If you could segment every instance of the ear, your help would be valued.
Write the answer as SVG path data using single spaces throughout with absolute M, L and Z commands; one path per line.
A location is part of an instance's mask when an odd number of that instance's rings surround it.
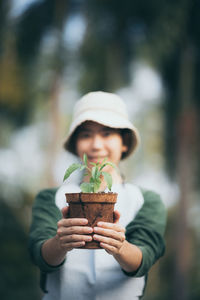
M 122 148 L 122 153 L 124 153 L 128 151 L 128 146 L 127 145 L 123 145 Z

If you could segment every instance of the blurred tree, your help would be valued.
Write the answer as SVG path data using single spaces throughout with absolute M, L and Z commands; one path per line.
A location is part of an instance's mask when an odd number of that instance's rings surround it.
M 6 37 L 7 31 L 8 26 L 9 28 L 8 14 L 11 3 L 10 2 L 12 1 L 8 0 L 1 0 L 0 5 L 0 42 L 1 40 L 0 47 L 0 57 L 3 51 L 4 45 L 4 41 Z
M 51 79 L 48 83 L 46 95 L 44 98 L 50 102 L 50 122 L 52 126 L 50 144 L 48 145 L 47 158 L 47 168 L 46 172 L 47 176 L 47 181 L 50 186 L 54 185 L 53 169 L 60 138 L 60 127 L 59 108 L 58 104 L 59 98 L 60 83 L 63 71 L 66 65 L 67 60 L 65 56 L 65 48 L 63 44 L 63 29 L 68 13 L 69 1 L 64 1 L 47 0 L 43 1 L 38 1 L 29 6 L 27 10 L 22 14 L 18 21 L 16 29 L 17 43 L 17 52 L 27 78 L 32 82 L 32 74 L 39 76 L 38 71 L 41 69 L 37 63 L 41 55 L 41 45 L 46 35 L 52 35 L 54 38 L 54 43 L 53 52 L 50 50 L 51 56 L 50 65 L 49 65 L 51 72 Z
M 81 56 L 84 70 L 80 84 L 81 90 L 86 93 L 89 90 L 100 89 L 113 90 L 127 83 L 130 78 L 130 64 L 136 57 L 137 47 L 146 40 L 146 35 L 152 28 L 157 11 L 161 8 L 161 1 L 154 1 L 149 2 L 143 1 L 103 1 L 93 1 L 87 0 L 85 7 L 85 13 L 87 21 L 87 34 L 81 49 Z
M 199 64 L 200 36 L 199 32 L 200 24 L 200 2 L 187 0 L 169 1 L 140 1 L 87 1 L 86 15 L 88 20 L 88 31 L 81 52 L 85 72 L 83 74 L 80 86 L 83 91 L 94 89 L 114 89 L 129 79 L 129 66 L 132 60 L 142 56 L 148 58 L 159 69 L 165 85 L 166 93 L 165 115 L 166 119 L 166 153 L 166 166 L 172 178 L 177 180 L 180 190 L 179 206 L 176 221 L 174 236 L 176 242 L 174 272 L 173 299 L 188 299 L 189 293 L 190 256 L 189 251 L 191 242 L 188 224 L 188 212 L 191 206 L 193 190 L 198 189 L 198 183 L 193 180 L 197 174 L 196 162 L 198 162 L 198 172 L 200 171 L 198 154 L 200 133 L 198 123 L 200 96 L 198 79 L 199 75 Z M 109 64 L 107 58 L 109 56 Z
M 49 157 L 53 159 L 58 138 L 59 127 L 58 110 L 58 95 L 60 81 L 67 62 L 66 55 L 66 49 L 63 44 L 63 27 L 67 18 L 75 8 L 84 14 L 87 24 L 87 29 L 80 52 L 79 61 L 83 71 L 80 75 L 80 81 L 79 85 L 81 92 L 100 89 L 111 91 L 129 82 L 131 62 L 139 57 L 146 57 L 160 72 L 166 89 L 165 110 L 166 128 L 165 132 L 166 150 L 166 167 L 171 177 L 179 183 L 180 191 L 180 198 L 176 226 L 177 230 L 174 234 L 174 239 L 177 243 L 174 264 L 174 272 L 175 276 L 173 293 L 169 292 L 169 298 L 186 300 L 190 289 L 188 276 L 190 272 L 188 250 L 191 243 L 187 220 L 187 213 L 193 189 L 198 189 L 198 181 L 194 182 L 200 169 L 198 152 L 199 148 L 199 137 L 200 133 L 198 123 L 200 88 L 198 81 L 199 75 L 200 25 L 199 27 L 200 2 L 196 0 L 191 1 L 187 0 L 168 1 L 164 0 L 143 1 L 139 0 L 134 1 L 128 0 L 121 1 L 109 0 L 65 1 L 45 0 L 32 3 L 18 20 L 16 27 L 16 44 L 20 60 L 16 62 L 15 54 L 10 62 L 10 59 L 5 59 L 6 65 L 2 65 L 3 76 L 8 76 L 6 70 L 8 65 L 13 72 L 9 74 L 12 85 L 17 87 L 15 96 L 20 95 L 21 80 L 20 75 L 28 90 L 24 99 L 19 105 L 18 111 L 24 111 L 25 116 L 30 109 L 30 102 L 25 99 L 31 99 L 30 86 L 34 82 L 33 75 L 39 74 L 38 60 L 42 52 L 41 48 L 42 42 L 47 34 L 52 34 L 55 38 L 55 47 L 51 54 L 51 67 L 52 75 L 48 85 L 47 91 L 43 98 L 51 99 L 51 115 L 55 133 L 51 136 L 52 143 L 49 147 Z M 18 77 L 18 63 L 23 70 Z M 197 161 L 198 169 L 196 169 L 195 162 Z M 50 174 L 50 183 L 52 179 Z
M 14 299 L 14 298 L 22 300 L 30 299 L 31 300 L 39 299 L 40 293 L 37 282 L 36 268 L 33 267 L 30 261 L 27 250 L 27 235 L 22 226 L 18 221 L 15 215 L 15 209 L 11 211 L 10 207 L 5 204 L 5 200 L 1 196 L 0 201 L 0 237 L 1 241 L 0 256 L 0 298 L 2 299 Z
M 122 2 L 113 0 L 109 1 L 99 0 L 93 1 L 87 0 L 84 9 L 87 22 L 87 33 L 80 51 L 81 58 L 81 62 L 84 67 L 80 82 L 80 88 L 83 93 L 89 90 L 101 89 L 114 90 L 120 86 L 128 82 L 130 78 L 130 67 L 132 60 L 141 57 L 145 57 L 151 61 L 157 69 L 158 68 L 163 79 L 167 95 L 165 108 L 166 116 L 166 166 L 171 176 L 176 173 L 175 163 L 176 159 L 177 143 L 177 125 L 176 120 L 182 110 L 182 100 L 180 97 L 184 84 L 180 87 L 180 80 L 188 82 L 191 86 L 192 95 L 187 95 L 188 101 L 199 109 L 199 98 L 198 69 L 199 30 L 199 1 L 179 0 L 178 1 L 154 0 L 150 2 L 142 1 L 132 1 L 126 0 Z M 189 67 L 186 73 L 184 65 L 186 62 L 186 53 L 196 61 L 189 64 L 194 64 L 194 68 Z M 185 79 L 183 79 L 183 71 L 185 75 Z M 189 60 L 186 64 L 188 68 Z
M 10 33 L 11 26 L 10 22 L 9 13 L 11 5 L 11 1 L 2 0 L 0 3 L 0 65 L 0 113 L 1 119 L 5 119 L 9 118 L 16 121 L 21 118 L 23 109 L 19 112 L 19 117 L 17 117 L 19 110 L 17 106 L 23 102 L 23 92 L 20 71 L 20 67 L 12 50 L 13 45 L 13 41 L 12 36 Z
M 194 242 L 191 238 L 188 220 L 188 213 L 195 201 L 193 198 L 194 191 L 198 189 L 198 185 L 195 179 L 199 171 L 199 128 L 198 124 L 199 106 L 199 100 L 200 96 L 198 80 L 199 76 L 199 70 L 197 67 L 199 63 L 198 55 L 200 43 L 199 27 L 200 13 L 200 5 L 199 1 L 184 1 L 177 6 L 177 13 L 173 12 L 174 16 L 172 20 L 172 28 L 175 32 L 171 42 L 171 51 L 163 51 L 160 59 L 161 73 L 164 79 L 167 91 L 166 120 L 166 154 L 169 173 L 174 175 L 179 185 L 180 193 L 179 206 L 177 210 L 174 237 L 176 244 L 175 254 L 173 294 L 174 299 L 188 299 L 191 292 L 189 284 L 191 260 L 191 246 Z M 168 5 L 165 10 L 165 14 L 170 14 L 170 8 Z M 169 19 L 168 27 L 171 24 Z

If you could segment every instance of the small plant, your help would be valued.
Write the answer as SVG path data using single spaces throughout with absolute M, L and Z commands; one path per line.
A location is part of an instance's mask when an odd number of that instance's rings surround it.
M 97 193 L 100 187 L 103 176 L 105 180 L 108 188 L 111 192 L 112 182 L 112 177 L 108 172 L 104 172 L 103 169 L 105 166 L 109 165 L 115 168 L 117 167 L 112 163 L 107 161 L 107 157 L 100 163 L 101 162 L 94 163 L 90 162 L 90 164 L 94 166 L 90 169 L 88 166 L 88 161 L 87 156 L 84 152 L 83 158 L 83 162 L 82 164 L 78 163 L 73 163 L 66 171 L 63 180 L 64 182 L 75 170 L 80 169 L 80 172 L 81 171 L 85 169 L 86 171 L 87 172 L 83 175 L 85 176 L 89 176 L 89 182 L 83 182 L 80 187 L 82 192 L 85 193 Z

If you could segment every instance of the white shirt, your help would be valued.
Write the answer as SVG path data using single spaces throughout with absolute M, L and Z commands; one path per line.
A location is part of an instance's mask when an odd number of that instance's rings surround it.
M 68 252 L 66 261 L 59 271 L 48 274 L 47 285 L 48 294 L 44 296 L 43 300 L 116 300 L 131 299 L 135 300 L 142 295 L 145 283 L 144 277 L 136 278 L 125 275 L 121 269 L 119 264 L 112 255 L 108 254 L 105 250 L 101 249 L 92 250 L 86 249 L 73 249 L 72 251 Z M 120 224 L 125 227 L 133 220 L 135 216 L 142 206 L 144 201 L 142 194 L 138 188 L 131 184 L 114 184 L 111 191 L 118 193 L 117 203 L 115 205 L 115 209 L 119 210 L 121 215 L 120 220 Z M 66 206 L 65 193 L 68 192 L 80 192 L 80 188 L 75 184 L 66 184 L 59 189 L 56 195 L 56 205 L 61 209 Z

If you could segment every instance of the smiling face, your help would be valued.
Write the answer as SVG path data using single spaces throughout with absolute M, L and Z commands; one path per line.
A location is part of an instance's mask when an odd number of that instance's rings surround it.
M 78 156 L 82 159 L 85 152 L 88 157 L 88 162 L 96 162 L 100 159 L 100 162 L 105 158 L 117 165 L 118 165 L 121 158 L 123 152 L 127 151 L 127 146 L 123 145 L 123 140 L 119 130 L 104 126 L 100 124 L 91 121 L 87 121 L 79 127 L 76 139 L 76 151 Z M 103 170 L 111 173 L 113 168 L 110 166 L 106 166 Z

